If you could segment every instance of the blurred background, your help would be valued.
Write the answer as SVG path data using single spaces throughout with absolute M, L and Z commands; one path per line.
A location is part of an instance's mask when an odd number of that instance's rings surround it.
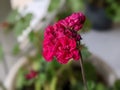
M 86 21 L 83 28 L 80 33 L 82 37 L 82 44 L 84 44 L 83 48 L 82 53 L 84 60 L 84 65 L 86 76 L 88 83 L 89 90 L 120 90 L 120 79 L 119 81 L 120 75 L 120 34 L 120 0 L 0 0 L 0 73 L 0 90 L 83 90 L 82 77 L 81 78 L 80 68 L 77 62 L 73 62 L 67 65 L 61 65 L 54 61 L 50 63 L 45 62 L 45 61 L 42 57 L 42 47 L 43 33 L 46 26 L 51 25 L 59 20 L 63 19 L 71 14 L 75 12 L 83 12 L 86 17 Z M 63 77 L 62 75 L 66 75 Z

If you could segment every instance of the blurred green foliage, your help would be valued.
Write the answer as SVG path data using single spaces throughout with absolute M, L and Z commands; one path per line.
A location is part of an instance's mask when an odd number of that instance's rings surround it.
M 25 76 L 29 72 L 28 68 L 21 68 L 18 73 L 16 83 L 16 90 L 24 90 L 25 86 L 26 87 L 34 86 L 35 89 L 33 90 L 84 90 L 83 84 L 82 81 L 82 77 L 80 71 L 80 67 L 76 67 L 76 65 L 74 66 L 72 62 L 71 62 L 66 65 L 62 65 L 57 62 L 56 63 L 56 60 L 51 61 L 53 62 L 47 63 L 42 56 L 42 53 L 40 56 L 41 48 L 42 48 L 43 32 L 31 32 L 28 37 L 29 37 L 30 42 L 35 46 L 36 46 L 37 52 L 36 56 L 27 58 L 29 59 L 31 64 L 30 65 L 31 68 L 39 73 L 36 78 L 29 80 L 26 79 Z M 104 81 L 98 81 L 99 76 L 94 66 L 91 64 L 87 62 L 85 62 L 84 65 L 86 76 L 86 77 L 88 81 L 87 86 L 88 84 L 88 89 L 91 90 L 120 90 L 120 81 L 116 81 L 116 82 L 113 88 L 111 89 L 109 87 L 105 86 Z M 15 31 L 16 36 L 19 36 L 23 31 L 25 29 L 28 27 L 32 18 L 32 14 L 28 14 L 25 16 L 21 16 L 16 9 L 15 11 L 12 11 L 7 19 L 8 23 L 9 23 L 13 26 L 12 27 L 11 29 Z M 74 12 L 83 11 L 84 13 L 85 8 L 85 4 L 83 0 L 67 0 L 67 1 L 64 8 L 55 18 L 57 18 L 54 20 L 60 20 L 64 18 Z M 60 0 L 51 0 L 51 3 L 48 9 L 49 12 L 56 10 L 60 3 Z M 83 47 L 82 51 L 81 49 L 82 56 L 84 60 L 89 58 L 90 54 L 91 55 L 87 48 L 88 47 Z M 87 19 L 82 30 L 80 31 L 84 32 L 88 31 L 90 26 L 90 23 Z M 19 52 L 19 45 L 15 45 L 15 46 L 13 49 L 13 53 L 16 54 Z M 116 15 L 119 16 L 119 11 L 115 8 L 119 8 L 117 4 L 113 4 L 109 9 L 114 8 L 118 14 Z M 2 48 L 0 45 L 0 57 L 4 56 L 3 55 Z M 106 0 L 110 2 L 107 3 L 113 3 L 112 0 Z M 107 9 L 106 9 L 106 10 L 110 11 Z
M 82 13 L 85 9 L 84 0 L 68 0 L 67 3 L 68 5 L 69 3 L 69 7 L 70 6 L 72 11 L 75 12 L 82 11 Z
M 16 90 L 24 90 L 25 87 L 31 87 L 31 85 L 35 87 L 31 90 L 48 90 L 45 88 L 49 88 L 49 90 L 84 90 L 84 87 L 82 81 L 82 77 L 80 71 L 80 67 L 75 65 L 71 62 L 66 65 L 62 65 L 57 62 L 54 60 L 53 62 L 47 63 L 42 56 L 38 55 L 36 56 L 38 57 L 34 57 L 30 60 L 33 65 L 32 66 L 35 71 L 39 72 L 37 76 L 37 77 L 34 78 L 29 80 L 25 78 L 25 76 L 28 72 L 29 74 L 29 70 L 24 68 L 21 68 L 18 74 L 17 79 L 16 86 Z M 116 81 L 114 87 L 112 88 L 109 87 L 104 84 L 104 81 L 98 81 L 99 77 L 97 72 L 93 65 L 91 63 L 87 62 L 85 62 L 84 65 L 85 72 L 86 74 L 88 90 L 119 90 L 120 88 L 120 80 Z
M 7 18 L 7 22 L 13 24 L 17 21 L 16 20 L 19 16 L 19 14 L 17 10 L 12 10 L 14 11 L 11 11 Z
M 92 5 L 96 7 L 97 6 L 99 8 L 104 9 L 109 19 L 110 17 L 112 21 L 116 23 L 119 23 L 120 21 L 120 16 L 119 18 L 120 14 L 120 0 L 85 0 L 87 3 L 88 4 Z M 84 4 L 85 6 L 85 3 Z
M 20 51 L 19 44 L 15 44 L 12 50 L 12 54 L 15 55 L 19 54 Z
M 3 56 L 4 56 L 2 45 L 0 43 L 0 60 L 3 60 Z
M 105 85 L 101 83 L 97 83 L 97 85 L 95 82 L 92 81 L 88 82 L 88 90 L 111 90 L 105 86 Z
M 30 22 L 32 18 L 32 14 L 28 14 L 24 17 L 22 17 L 16 22 L 14 27 L 13 28 L 14 31 L 16 36 L 20 36 L 18 35 L 22 34 L 23 30 L 25 30 L 30 24 Z
M 80 31 L 81 33 L 85 33 L 90 31 L 91 26 L 92 26 L 89 20 L 86 18 L 86 20 L 81 30 Z
M 51 0 L 51 2 L 48 9 L 49 12 L 55 11 L 59 6 L 61 0 Z
M 83 60 L 88 59 L 91 55 L 91 54 L 88 50 L 88 49 L 84 44 L 83 47 L 81 51 Z
M 85 64 L 84 62 L 84 66 L 86 77 L 86 78 L 88 81 L 92 81 L 92 80 L 96 82 L 97 80 L 98 79 L 96 70 L 94 66 L 90 63 L 86 62 Z M 93 76 L 94 76 L 94 77 L 93 78 Z
M 120 80 L 117 80 L 114 85 L 114 90 L 120 90 Z
M 20 71 L 19 69 L 18 77 L 20 78 L 17 78 L 16 85 L 17 88 L 21 89 L 22 88 L 24 84 L 26 84 L 25 80 L 26 82 L 25 77 L 26 76 L 24 76 L 26 71 L 21 69 Z
M 106 0 L 105 2 L 107 3 L 106 10 L 108 14 L 112 19 L 114 22 L 120 22 L 120 1 L 118 0 Z
M 7 20 L 6 20 L 9 24 L 10 28 L 7 28 L 13 30 L 14 31 L 16 36 L 20 36 L 18 35 L 22 34 L 23 30 L 25 30 L 30 24 L 30 22 L 32 18 L 32 14 L 28 14 L 24 16 L 21 16 L 19 12 L 16 10 L 15 10 L 11 11 L 11 12 L 8 16 Z

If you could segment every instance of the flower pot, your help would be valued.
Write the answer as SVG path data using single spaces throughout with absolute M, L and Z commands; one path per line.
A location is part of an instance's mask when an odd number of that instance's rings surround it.
M 105 81 L 108 86 L 113 86 L 114 82 L 118 79 L 116 74 L 112 68 L 100 58 L 95 55 L 93 55 L 87 60 L 85 61 L 87 61 L 91 63 L 92 63 L 92 64 L 96 69 L 98 72 L 102 77 Z
M 13 67 L 12 67 L 7 76 L 4 83 L 4 87 L 8 90 L 15 90 L 15 85 L 16 77 L 20 68 L 26 66 L 29 62 L 29 60 L 25 57 L 23 57 L 19 59 Z
M 117 78 L 115 73 L 106 63 L 96 56 L 93 55 L 87 60 L 86 61 L 91 63 L 96 69 L 99 74 L 100 76 L 101 74 L 101 76 L 104 80 L 107 85 L 112 86 L 114 82 Z M 24 57 L 20 59 L 13 67 L 10 71 L 8 75 L 5 80 L 4 84 L 7 90 L 15 90 L 15 84 L 17 75 L 20 68 L 25 66 L 28 65 L 29 65 L 29 60 L 25 57 Z M 63 87 L 68 89 L 70 84 L 68 84 L 70 83 L 66 81 L 65 86 L 66 87 Z M 61 78 L 59 77 L 57 77 L 53 79 L 53 83 L 55 79 L 55 81 Z M 74 63 L 74 64 L 79 67 L 79 63 L 77 62 Z M 62 76 L 63 76 L 63 74 L 59 75 Z M 65 90 L 67 89 L 62 89 Z M 59 83 L 58 81 L 57 83 Z

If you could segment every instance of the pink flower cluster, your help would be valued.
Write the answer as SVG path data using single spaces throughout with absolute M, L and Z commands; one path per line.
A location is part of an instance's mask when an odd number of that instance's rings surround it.
M 38 75 L 38 72 L 37 72 L 33 70 L 31 70 L 27 75 L 26 73 L 25 78 L 28 80 L 30 80 L 34 78 Z
M 61 23 L 66 27 L 70 29 L 76 30 L 77 31 L 81 29 L 85 21 L 85 16 L 81 13 L 76 13 L 72 14 L 72 15 L 65 18 L 65 20 L 61 20 Z
M 78 47 L 77 42 L 80 41 L 81 37 L 77 32 L 78 30 L 82 28 L 83 25 L 85 20 L 85 16 L 81 13 L 75 13 L 62 20 L 56 23 L 52 26 L 48 26 L 45 31 L 44 33 L 43 50 L 43 54 L 44 58 L 48 61 L 52 61 L 55 56 L 57 60 L 57 61 L 62 64 L 66 64 L 70 59 L 79 60 L 80 58 L 79 49 L 78 51 L 77 45 Z

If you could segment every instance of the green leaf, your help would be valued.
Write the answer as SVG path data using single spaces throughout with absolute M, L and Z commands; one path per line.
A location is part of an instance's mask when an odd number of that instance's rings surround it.
M 88 59 L 91 55 L 91 54 L 86 46 L 84 46 L 81 51 L 83 59 L 83 60 Z
M 37 79 L 36 83 L 35 81 L 35 90 L 42 90 L 41 80 L 40 79 Z
M 81 31 L 82 33 L 86 33 L 86 32 L 90 31 L 91 25 L 90 21 L 87 19 L 86 20 Z
M 58 8 L 61 0 L 51 0 L 51 2 L 48 9 L 49 12 L 53 11 L 57 8 Z
M 24 74 L 25 76 L 25 72 L 22 68 L 20 71 L 19 69 L 19 72 L 17 76 L 16 83 L 16 88 L 20 89 L 25 85 L 25 81 L 26 81 Z
M 120 16 L 119 18 L 120 14 L 120 5 L 118 4 L 120 4 L 119 0 L 106 0 L 107 5 L 108 4 L 105 9 L 106 9 L 106 11 L 108 15 L 115 23 L 119 23 L 120 21 Z
M 114 85 L 114 90 L 120 90 L 120 80 L 117 80 Z
M 22 34 L 23 30 L 25 30 L 30 24 L 30 22 L 32 18 L 32 14 L 28 14 L 24 17 L 20 17 L 22 18 L 18 20 L 14 26 L 14 28 L 13 28 L 16 36 L 20 36 L 18 35 Z
M 97 76 L 95 68 L 91 63 L 87 62 L 86 63 L 85 61 L 84 66 L 86 77 L 86 79 L 92 81 L 90 80 L 95 81 L 97 80 Z
M 31 33 L 30 31 L 29 38 L 29 39 L 31 43 L 35 43 L 37 40 L 38 39 L 33 31 Z
M 12 54 L 17 55 L 20 51 L 19 44 L 17 44 L 13 47 L 12 52 Z
M 35 82 L 35 78 L 28 80 L 26 80 L 25 84 L 26 86 L 30 86 Z
M 24 18 L 23 16 L 23 24 L 25 30 L 30 24 L 30 20 L 31 21 L 33 15 L 31 13 L 27 14 Z
M 30 12 L 29 14 L 27 14 L 24 18 L 26 22 L 30 22 L 33 16 Z
M 57 78 L 58 80 L 57 76 L 54 76 L 51 81 L 50 86 L 50 90 L 56 90 L 57 82 Z
M 19 21 L 18 21 L 14 27 L 14 31 L 16 36 L 20 36 L 18 35 L 22 34 L 23 30 L 25 29 L 24 24 L 25 23 L 21 20 Z
M 56 21 L 63 19 L 70 15 L 72 12 L 70 9 L 65 9 L 65 10 L 58 14 L 56 18 Z
M 88 83 L 87 81 L 88 90 L 94 90 L 95 88 L 95 83 L 91 81 L 89 81 Z
M 51 66 L 55 69 L 59 68 L 61 65 L 62 64 L 60 64 L 55 60 L 54 59 L 51 63 Z
M 101 83 L 100 83 L 96 85 L 96 89 L 94 90 L 107 90 L 107 88 Z
M 39 60 L 35 60 L 33 63 L 33 68 L 35 71 L 39 71 L 41 69 L 39 68 L 43 68 L 42 67 Z
M 84 90 L 84 87 L 82 83 L 81 82 L 77 82 L 75 85 L 71 86 L 71 90 Z
M 45 82 L 47 78 L 45 73 L 40 73 L 40 77 L 39 75 L 41 84 L 42 86 Z
M 85 6 L 83 2 L 83 0 L 70 0 L 69 2 L 71 3 L 69 3 L 71 7 L 73 12 L 80 11 L 84 11 L 84 6 Z
M 10 11 L 12 12 L 8 15 L 7 20 L 8 22 L 13 24 L 14 23 L 16 22 L 16 17 L 20 15 L 19 14 L 17 10 L 12 10 L 14 11 Z

